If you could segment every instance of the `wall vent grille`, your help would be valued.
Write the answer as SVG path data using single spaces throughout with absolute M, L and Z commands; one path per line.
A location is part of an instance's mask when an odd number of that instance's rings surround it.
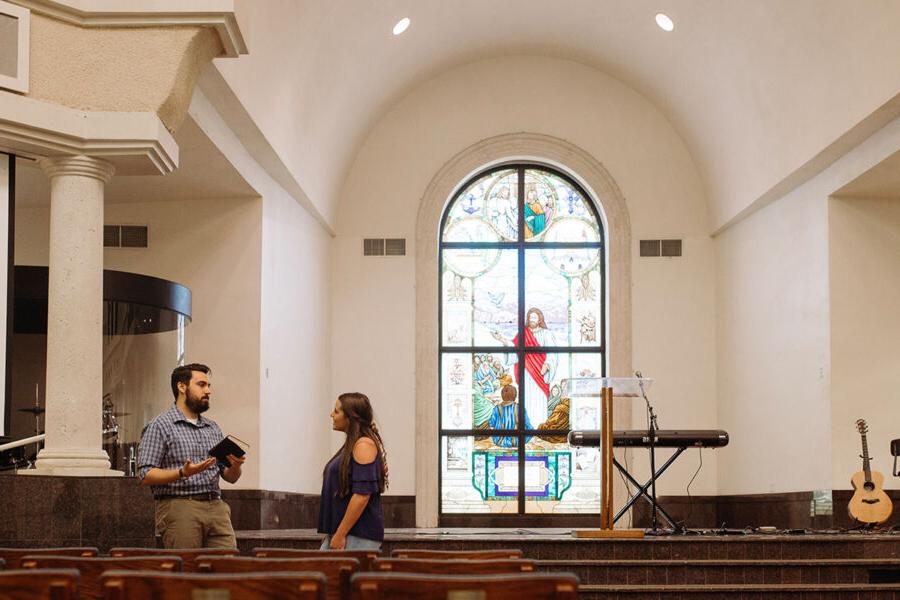
M 406 238 L 389 238 L 385 239 L 379 238 L 364 238 L 363 252 L 364 256 L 406 256 Z
M 661 255 L 664 257 L 678 257 L 682 256 L 682 240 L 678 239 L 672 239 L 668 240 L 661 240 Z
M 148 247 L 148 230 L 147 226 L 121 226 L 121 247 L 144 248 Z
M 104 247 L 120 247 L 120 227 L 113 225 L 104 225 L 103 238 L 103 243 Z
M 383 256 L 385 253 L 385 240 L 378 238 L 368 238 L 364 240 L 364 256 Z
M 390 256 L 406 256 L 406 239 L 402 238 L 396 238 L 394 239 L 385 239 L 385 255 Z
M 678 257 L 682 256 L 683 241 L 680 239 L 666 239 L 662 240 L 640 240 L 640 257 Z
M 104 247 L 148 248 L 148 226 L 122 225 L 104 225 Z
M 660 240 L 640 240 L 640 257 L 655 257 L 660 256 Z

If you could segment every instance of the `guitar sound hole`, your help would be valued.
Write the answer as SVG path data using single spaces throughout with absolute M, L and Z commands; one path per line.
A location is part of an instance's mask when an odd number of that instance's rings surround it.
M 873 482 L 866 482 L 864 485 L 864 489 L 867 491 L 871 491 L 875 489 L 875 486 Z

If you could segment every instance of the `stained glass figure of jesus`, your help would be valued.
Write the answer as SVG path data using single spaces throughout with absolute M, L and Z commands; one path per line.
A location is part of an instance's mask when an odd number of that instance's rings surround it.
M 519 368 L 513 367 L 517 382 L 524 393 L 526 420 L 536 427 L 545 422 L 548 416 L 549 385 L 555 375 L 558 360 L 556 356 L 543 353 L 525 353 L 525 382 L 519 381 Z M 540 309 L 533 307 L 526 312 L 526 326 L 524 330 L 524 346 L 529 347 L 551 347 L 556 345 L 555 339 L 552 333 L 546 326 L 543 314 Z M 493 331 L 492 335 L 506 346 L 518 346 L 519 340 L 518 335 L 510 341 L 498 331 Z

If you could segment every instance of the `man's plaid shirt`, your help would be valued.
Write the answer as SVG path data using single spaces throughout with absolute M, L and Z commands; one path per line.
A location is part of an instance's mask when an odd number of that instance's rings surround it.
M 218 425 L 213 421 L 200 415 L 196 426 L 187 419 L 174 403 L 170 408 L 153 419 L 143 431 L 138 454 L 138 470 L 142 480 L 151 468 L 176 469 L 183 466 L 186 461 L 197 463 L 207 459 L 209 450 L 224 437 Z M 227 465 L 219 463 L 216 467 L 166 485 L 152 486 L 154 497 L 171 496 L 184 496 L 209 492 L 219 493 L 219 476 Z

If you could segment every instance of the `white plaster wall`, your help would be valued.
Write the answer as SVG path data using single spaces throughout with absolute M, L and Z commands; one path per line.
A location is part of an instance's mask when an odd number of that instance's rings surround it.
M 332 359 L 331 380 L 332 402 L 341 393 L 358 391 L 368 395 L 373 405 L 375 420 L 384 441 L 390 470 L 389 495 L 415 495 L 415 428 L 426 425 L 415 422 L 415 331 L 414 260 L 411 242 L 414 237 L 414 208 L 411 215 L 397 214 L 399 220 L 412 220 L 407 226 L 373 225 L 366 237 L 407 237 L 407 255 L 402 257 L 362 257 L 363 234 L 336 236 L 334 246 L 332 296 Z M 343 442 L 343 434 L 332 433 L 330 446 L 333 452 Z M 436 463 L 437 456 L 423 458 Z
M 717 390 L 720 426 L 731 433 L 731 452 L 722 452 L 719 467 L 719 494 L 761 493 L 831 489 L 834 479 L 832 464 L 832 432 L 846 425 L 832 420 L 832 342 L 831 296 L 840 282 L 831 280 L 829 255 L 841 250 L 831 249 L 828 197 L 876 167 L 900 148 L 900 119 L 894 119 L 812 179 L 770 205 L 716 236 L 717 343 L 718 365 Z M 855 310 L 868 311 L 867 305 L 856 303 Z M 839 488 L 848 487 L 842 475 Z M 835 446 L 834 454 L 848 452 Z M 834 381 L 837 390 L 843 375 Z
M 719 494 L 762 493 L 828 489 L 830 481 L 830 438 L 827 208 L 824 196 L 807 186 L 762 210 L 717 237 L 718 391 L 719 424 L 731 434 L 730 446 L 719 453 Z
M 661 104 L 671 109 L 696 155 L 709 192 L 712 224 L 717 229 L 736 215 L 891 101 L 895 104 L 900 86 L 900 71 L 897 67 L 900 38 L 894 32 L 900 19 L 900 4 L 892 0 L 852 3 L 839 0 L 805 0 L 789 1 L 704 3 L 695 5 L 701 13 L 692 34 L 705 42 L 676 53 L 675 64 L 689 64 L 691 80 L 677 68 L 667 69 L 662 78 L 672 97 L 661 96 Z M 708 35 L 724 35 L 711 44 Z
M 832 462 L 832 486 L 836 489 L 851 489 L 849 479 L 853 473 L 862 469 L 860 437 L 854 424 L 858 418 L 866 419 L 869 427 L 868 442 L 869 454 L 873 459 L 872 468 L 885 474 L 885 488 L 896 489 L 896 479 L 891 476 L 890 440 L 900 437 L 900 429 L 897 425 L 897 391 L 900 387 L 900 348 L 896 342 L 900 337 L 900 250 L 900 198 L 866 199 L 831 198 L 828 202 L 830 241 L 831 336 Z
M 633 257 L 634 365 L 659 381 L 653 392 L 663 427 L 713 428 L 716 424 L 715 386 L 713 249 L 701 183 L 685 146 L 666 119 L 647 100 L 613 78 L 578 63 L 537 57 L 512 57 L 473 63 L 450 71 L 422 85 L 394 105 L 367 135 L 345 182 L 338 211 L 334 262 L 332 391 L 359 389 L 371 394 L 385 434 L 391 464 L 392 494 L 414 494 L 414 460 L 436 461 L 436 457 L 415 457 L 413 428 L 435 425 L 414 422 L 415 357 L 414 270 L 416 213 L 425 187 L 440 167 L 456 153 L 482 139 L 509 132 L 528 131 L 560 137 L 588 151 L 607 168 L 628 201 L 634 244 Z M 639 238 L 685 238 L 685 256 L 677 259 L 637 259 Z M 406 237 L 407 257 L 363 258 L 363 237 Z M 660 483 L 661 493 L 681 493 L 697 465 L 683 460 Z M 692 493 L 715 494 L 715 455 L 707 455 L 704 468 L 691 489 Z M 524 96 L 505 92 L 515 89 L 530 89 Z
M 257 162 L 266 155 L 243 137 L 241 129 L 232 129 L 202 91 L 197 89 L 191 102 L 189 117 L 217 147 L 235 170 L 262 198 L 262 235 L 261 264 L 258 282 L 261 311 L 259 356 L 260 480 L 261 489 L 311 493 L 318 493 L 321 488 L 321 471 L 329 450 L 331 359 L 331 237 L 328 231 Z
M 329 454 L 331 423 L 329 416 L 334 400 L 330 387 L 331 343 L 331 238 L 319 224 L 292 198 L 282 191 L 263 199 L 262 300 L 260 374 L 260 453 L 262 457 L 260 487 L 265 489 L 319 494 L 321 490 L 322 469 Z
M 186 362 L 206 362 L 212 369 L 213 397 L 209 416 L 218 422 L 223 430 L 249 442 L 254 450 L 260 448 L 259 370 L 260 330 L 260 285 L 262 202 L 258 200 L 205 200 L 201 201 L 106 204 L 105 223 L 144 224 L 149 225 L 149 249 L 107 248 L 104 253 L 104 267 L 165 278 L 188 286 L 192 292 L 194 318 L 186 331 Z M 49 240 L 49 209 L 46 205 L 17 209 L 16 264 L 46 265 Z M 261 452 L 252 450 L 238 488 L 260 488 Z M 167 401 L 172 393 L 164 387 Z

